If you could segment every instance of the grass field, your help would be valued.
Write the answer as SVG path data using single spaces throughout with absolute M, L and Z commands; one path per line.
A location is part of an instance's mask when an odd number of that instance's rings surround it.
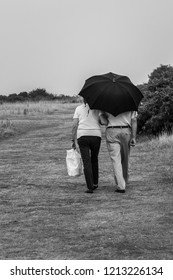
M 173 153 L 173 137 L 163 136 L 159 139 L 143 141 L 139 139 L 136 147 L 131 149 L 130 166 L 130 181 L 125 194 L 115 193 L 112 169 L 106 146 L 103 127 L 103 137 L 100 154 L 100 185 L 93 195 L 84 193 L 86 188 L 83 175 L 77 178 L 70 178 L 67 174 L 65 162 L 66 150 L 71 148 L 71 131 L 73 111 L 77 104 L 43 103 L 35 104 L 25 104 L 1 105 L 0 122 L 0 232 L 1 239 L 0 244 L 0 260 L 14 259 L 23 260 L 27 259 L 82 260 L 116 260 L 136 260 L 164 259 L 168 260 L 173 258 L 173 206 L 172 202 L 173 184 Z

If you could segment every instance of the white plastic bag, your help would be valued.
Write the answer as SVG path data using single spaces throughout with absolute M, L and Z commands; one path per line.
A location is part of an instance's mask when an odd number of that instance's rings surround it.
M 72 149 L 65 151 L 67 152 L 66 159 L 66 163 L 68 175 L 71 176 L 75 177 L 76 176 L 80 176 L 82 173 L 82 163 L 81 156 L 77 151 L 76 149 Z

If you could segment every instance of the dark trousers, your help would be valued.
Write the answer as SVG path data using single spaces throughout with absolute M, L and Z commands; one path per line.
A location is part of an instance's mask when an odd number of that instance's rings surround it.
M 98 159 L 99 149 L 100 151 L 101 138 L 96 136 L 83 136 L 78 139 L 78 144 L 79 146 L 82 159 L 84 168 L 84 173 L 87 186 L 88 189 L 93 189 L 93 184 L 96 185 L 98 184 L 99 172 Z

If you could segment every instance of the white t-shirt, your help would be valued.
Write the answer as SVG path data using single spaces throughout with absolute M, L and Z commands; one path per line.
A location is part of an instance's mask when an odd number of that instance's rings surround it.
M 74 118 L 78 118 L 79 120 L 79 122 L 77 132 L 77 139 L 81 137 L 82 136 L 96 136 L 101 137 L 101 130 L 99 122 L 99 110 L 91 110 L 88 105 L 89 104 L 82 104 L 77 107 L 74 113 L 73 119 Z
M 132 119 L 137 117 L 137 112 L 135 111 L 128 111 L 130 112 L 125 112 L 120 114 L 115 117 L 112 115 L 108 113 L 105 114 L 107 114 L 109 123 L 108 123 L 107 127 L 112 126 L 125 126 L 129 125 L 131 128 L 131 121 Z

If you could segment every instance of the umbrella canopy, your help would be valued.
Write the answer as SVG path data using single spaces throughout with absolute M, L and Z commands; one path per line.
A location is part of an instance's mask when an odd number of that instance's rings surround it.
M 93 76 L 86 80 L 84 86 L 78 94 L 83 97 L 89 105 L 91 109 L 98 109 L 103 111 L 108 112 L 115 116 L 121 113 L 128 111 L 137 111 L 141 100 L 143 96 L 140 90 L 132 83 L 128 77 L 116 74 L 111 72 L 106 74 Z

